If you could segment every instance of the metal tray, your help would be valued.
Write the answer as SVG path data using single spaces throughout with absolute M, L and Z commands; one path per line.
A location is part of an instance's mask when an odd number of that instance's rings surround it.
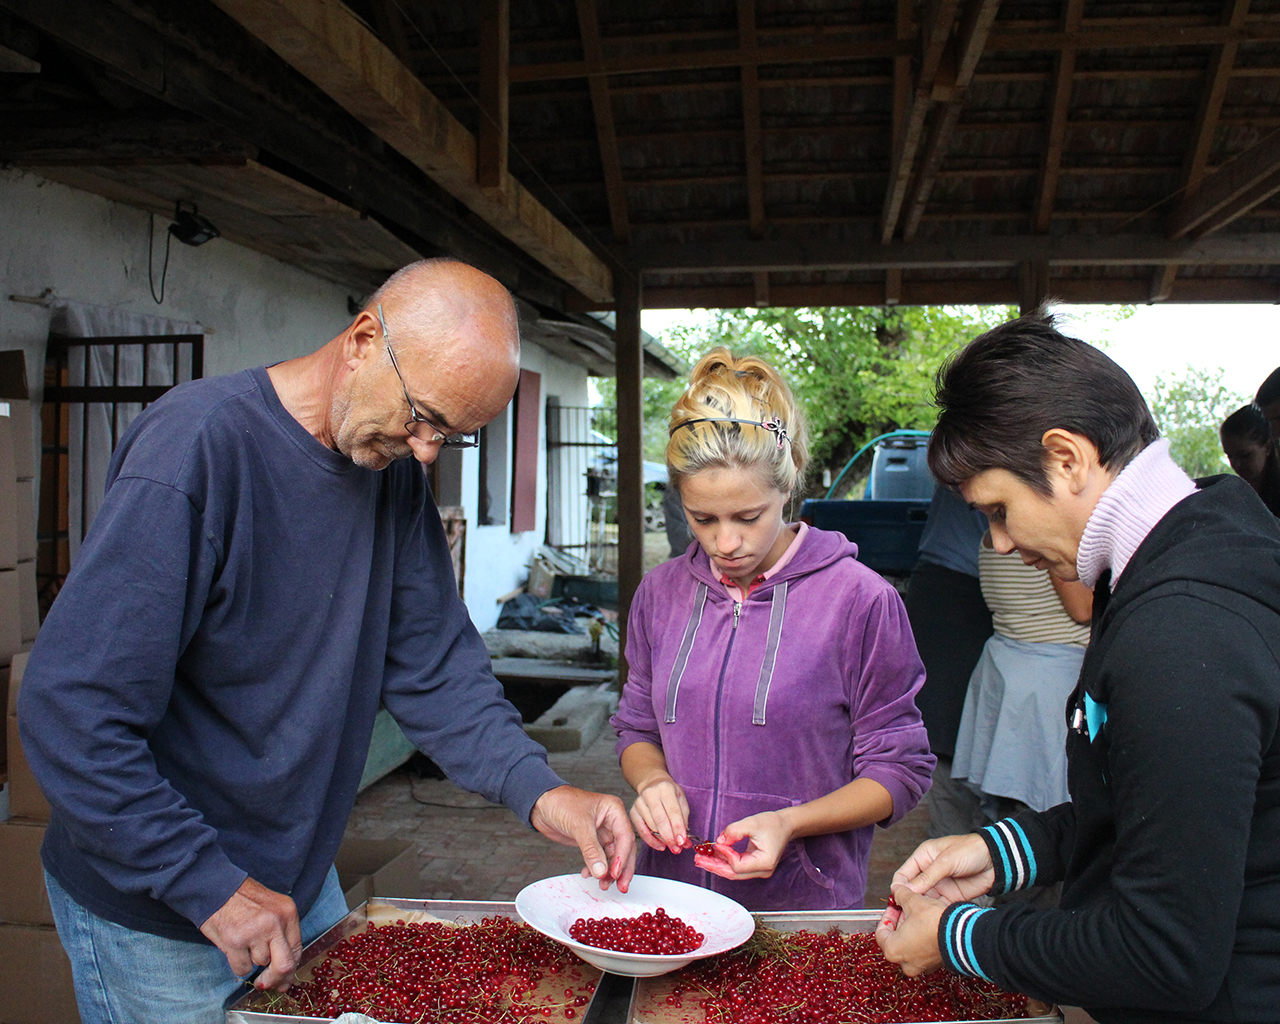
M 835 927 L 846 933 L 855 934 L 874 931 L 882 915 L 878 910 L 820 911 L 766 912 L 753 915 L 758 923 L 783 931 L 800 931 L 825 932 Z M 672 985 L 672 975 L 636 979 L 625 1024 L 690 1024 L 701 1021 L 701 1013 L 667 1007 L 665 1001 Z M 1022 1019 L 1040 1024 L 1062 1024 L 1064 1016 L 1055 1006 L 1048 1015 Z M 945 1022 L 945 1024 L 962 1024 L 962 1022 Z
M 300 972 L 348 936 L 364 929 L 368 924 L 371 904 L 377 908 L 389 907 L 395 910 L 424 912 L 437 918 L 461 924 L 477 923 L 488 917 L 519 918 L 513 902 L 416 900 L 379 898 L 360 905 L 306 947 L 303 952 Z M 247 993 L 229 1008 L 226 1015 L 226 1024 L 264 1024 L 314 1022 L 327 1022 L 329 1018 L 273 1013 L 248 1008 L 256 993 Z M 581 968 L 584 975 L 597 978 L 597 989 L 578 1020 L 586 1024 L 599 1015 L 592 1012 L 601 989 L 599 982 L 602 972 L 584 962 Z

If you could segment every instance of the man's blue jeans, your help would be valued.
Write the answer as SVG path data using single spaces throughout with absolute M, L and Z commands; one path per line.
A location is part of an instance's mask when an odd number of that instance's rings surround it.
M 249 990 L 244 981 L 232 972 L 224 954 L 215 946 L 166 938 L 124 927 L 96 916 L 71 899 L 53 877 L 45 874 L 46 883 L 59 937 L 71 961 L 77 1001 L 83 1024 L 225 1024 L 225 1007 Z M 301 923 L 303 945 L 312 941 L 348 913 L 335 870 L 331 869 L 320 896 Z

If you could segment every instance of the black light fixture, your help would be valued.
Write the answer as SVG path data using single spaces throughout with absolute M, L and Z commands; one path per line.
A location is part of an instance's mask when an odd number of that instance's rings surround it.
M 219 231 L 208 219 L 200 215 L 194 202 L 178 200 L 175 207 L 174 221 L 168 229 L 171 236 L 184 244 L 192 246 L 199 246 L 219 236 Z

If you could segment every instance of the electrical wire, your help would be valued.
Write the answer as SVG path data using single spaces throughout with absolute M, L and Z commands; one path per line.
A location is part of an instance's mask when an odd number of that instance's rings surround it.
M 160 292 L 158 298 L 155 289 L 153 270 L 154 220 L 154 213 L 150 213 L 149 219 L 148 258 L 149 284 L 152 297 L 156 304 L 162 304 L 163 302 L 172 238 L 171 232 L 166 232 L 166 241 L 165 254 L 160 285 Z

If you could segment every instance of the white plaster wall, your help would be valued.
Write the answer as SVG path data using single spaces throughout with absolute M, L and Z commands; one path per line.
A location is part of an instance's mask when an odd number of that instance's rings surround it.
M 534 345 L 526 343 L 522 346 L 521 368 L 542 374 L 539 415 L 540 449 L 538 472 L 537 524 L 535 530 L 512 534 L 509 523 L 481 527 L 476 521 L 479 486 L 478 459 L 472 457 L 463 466 L 463 492 L 467 521 L 467 541 L 464 595 L 473 620 L 482 631 L 495 625 L 501 608 L 496 599 L 509 593 L 526 580 L 530 558 L 543 543 L 546 535 L 547 491 L 545 447 L 545 407 L 548 394 L 558 396 L 562 405 L 586 405 L 588 401 L 588 378 L 585 368 L 567 362 Z M 509 438 L 507 477 L 510 481 L 510 458 L 514 438 Z
M 206 330 L 205 374 L 223 374 L 308 353 L 341 332 L 351 320 L 346 308 L 348 291 L 289 265 L 218 238 L 198 248 L 172 244 L 163 305 L 154 303 L 148 280 L 148 214 L 13 168 L 0 171 L 0 349 L 24 348 L 32 393 L 35 437 L 39 436 L 38 409 L 43 390 L 44 355 L 51 311 L 42 305 L 7 300 L 10 295 L 36 297 L 51 288 L 55 298 L 124 308 L 199 324 Z M 538 523 L 536 530 L 512 535 L 509 524 L 479 527 L 475 521 L 478 492 L 478 457 L 467 451 L 462 468 L 463 502 L 468 518 L 464 595 L 473 618 L 482 631 L 495 623 L 500 610 L 496 598 L 514 589 L 525 579 L 527 562 L 545 537 L 546 459 L 540 457 Z M 542 399 L 556 393 L 566 405 L 587 405 L 586 369 L 564 361 L 529 343 L 522 351 L 522 366 L 542 374 Z M 157 217 L 154 261 L 157 292 L 167 224 Z

